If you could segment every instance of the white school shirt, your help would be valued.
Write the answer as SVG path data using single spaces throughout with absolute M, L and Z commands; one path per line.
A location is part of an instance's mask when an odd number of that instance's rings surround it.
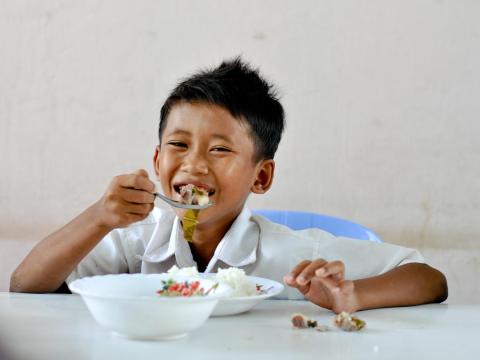
M 217 247 L 212 258 L 208 264 L 205 272 L 215 272 L 220 268 L 235 267 L 244 269 L 247 274 L 270 279 L 283 283 L 283 276 L 288 274 L 299 261 L 322 258 L 328 261 L 341 260 L 345 265 L 345 279 L 354 280 L 379 275 L 400 265 L 413 262 L 423 263 L 424 259 L 416 250 L 395 245 L 335 236 L 317 228 L 296 231 L 282 225 L 274 223 L 261 216 L 253 215 L 246 206 L 233 223 Z M 76 279 L 87 276 L 122 273 L 156 273 L 167 272 L 174 264 L 180 268 L 196 266 L 189 245 L 184 239 L 180 221 L 171 210 L 155 208 L 145 220 L 133 224 L 126 228 L 113 230 L 80 262 L 66 280 L 67 284 Z M 298 291 L 287 287 L 277 298 L 299 299 L 304 297 Z

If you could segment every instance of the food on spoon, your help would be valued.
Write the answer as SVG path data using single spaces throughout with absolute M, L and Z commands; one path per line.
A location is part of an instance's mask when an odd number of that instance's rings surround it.
M 198 187 L 192 184 L 188 184 L 180 187 L 180 194 L 182 198 L 182 202 L 186 204 L 195 205 L 205 205 L 209 203 L 209 195 L 208 190 L 204 189 L 205 188 Z
M 334 318 L 334 324 L 339 328 L 345 331 L 358 331 L 365 327 L 366 323 L 366 322 L 356 317 L 350 315 L 349 313 L 345 312 L 341 312 L 341 313 L 336 315 Z
M 193 205 L 205 205 L 209 203 L 209 195 L 207 190 L 196 186 L 192 184 L 188 184 L 180 187 L 180 194 L 182 199 L 182 203 Z M 191 242 L 193 238 L 193 234 L 196 227 L 198 223 L 198 216 L 199 210 L 189 209 L 185 211 L 182 221 L 182 226 L 185 240 Z

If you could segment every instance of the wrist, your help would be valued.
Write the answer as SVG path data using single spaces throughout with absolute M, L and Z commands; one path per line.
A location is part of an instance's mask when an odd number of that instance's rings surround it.
M 354 289 L 352 299 L 352 311 L 349 312 L 351 313 L 365 309 L 364 308 L 364 299 L 361 291 L 357 286 L 356 282 L 354 280 Z
M 98 234 L 105 235 L 114 229 L 115 227 L 111 225 L 111 224 L 104 220 L 101 209 L 102 204 L 101 203 L 101 199 L 93 204 L 87 209 L 85 213 L 91 219 L 88 223 L 92 225 L 92 230 Z
M 369 290 L 368 283 L 363 279 L 353 281 L 354 285 L 354 299 L 356 310 L 357 311 L 369 309 L 375 307 L 374 300 L 372 297 L 372 289 Z

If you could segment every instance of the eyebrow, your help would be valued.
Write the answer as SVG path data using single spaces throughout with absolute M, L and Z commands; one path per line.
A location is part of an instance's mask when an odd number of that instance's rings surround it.
M 227 136 L 220 134 L 214 134 L 213 133 L 212 138 L 214 138 L 226 141 L 227 142 L 232 143 L 231 139 Z
M 166 136 L 170 136 L 181 135 L 191 136 L 191 132 L 190 132 L 186 130 L 179 129 L 175 129 L 170 133 L 166 134 Z M 218 139 L 231 143 L 233 143 L 231 139 L 227 136 L 222 134 L 214 134 L 210 137 L 217 139 Z
M 175 130 L 167 134 L 164 134 L 169 136 L 174 135 L 190 135 L 192 134 L 188 131 L 179 129 L 175 129 Z

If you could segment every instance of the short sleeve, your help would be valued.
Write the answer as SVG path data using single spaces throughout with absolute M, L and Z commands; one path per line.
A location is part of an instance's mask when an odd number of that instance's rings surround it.
M 387 243 L 379 243 L 342 237 L 332 237 L 332 240 L 323 242 L 319 247 L 319 252 L 316 257 L 322 257 L 329 261 L 336 260 L 340 260 L 344 262 L 346 267 L 346 278 L 353 280 L 375 276 L 384 273 L 404 264 L 411 263 L 424 263 L 425 261 L 422 255 L 417 250 Z
M 103 238 L 91 252 L 83 259 L 66 279 L 67 284 L 76 279 L 88 276 L 111 274 L 128 273 L 128 262 L 122 242 L 122 237 L 124 234 L 118 230 L 113 230 Z
M 160 234 L 168 239 L 175 216 L 174 212 L 163 210 L 158 208 L 154 208 L 147 218 L 122 229 L 115 229 L 105 236 L 97 245 L 75 268 L 65 281 L 68 285 L 73 280 L 88 276 L 127 273 L 135 273 L 140 272 L 141 264 L 141 257 L 144 253 L 147 245 L 155 232 Z

